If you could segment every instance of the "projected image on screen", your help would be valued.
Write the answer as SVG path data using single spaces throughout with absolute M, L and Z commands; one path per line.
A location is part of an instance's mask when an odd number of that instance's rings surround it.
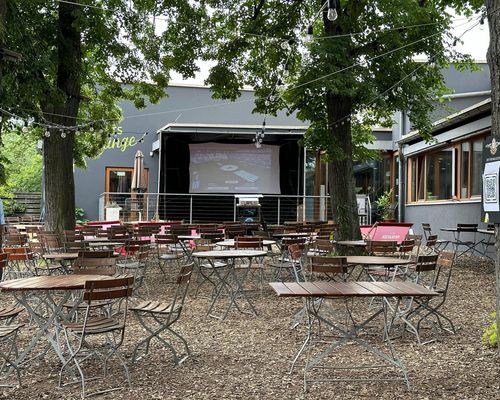
M 205 143 L 201 144 L 190 144 L 190 193 L 257 193 L 280 194 L 279 179 L 279 146 L 263 145 L 258 149 L 252 144 L 232 144 Z

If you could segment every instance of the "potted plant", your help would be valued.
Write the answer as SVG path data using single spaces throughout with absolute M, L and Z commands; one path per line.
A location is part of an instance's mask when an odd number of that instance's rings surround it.
M 394 211 L 391 206 L 392 204 L 392 189 L 385 191 L 376 201 L 378 213 L 384 221 L 394 220 Z

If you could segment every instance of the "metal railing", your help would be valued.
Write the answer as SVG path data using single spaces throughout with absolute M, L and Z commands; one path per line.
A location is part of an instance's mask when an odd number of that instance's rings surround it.
M 144 193 L 128 193 L 104 192 L 99 197 L 99 220 L 141 221 L 157 219 L 164 220 L 182 220 L 188 223 L 198 223 L 220 221 L 235 221 L 239 219 L 240 215 L 237 198 L 232 194 L 221 195 L 215 194 Z M 265 195 L 259 199 L 262 219 L 268 224 L 281 224 L 287 221 L 328 221 L 331 217 L 330 196 Z
M 121 221 L 131 221 L 159 219 L 164 220 L 181 220 L 191 223 L 219 221 L 234 221 L 239 219 L 239 210 L 237 198 L 231 194 L 224 195 L 210 194 L 148 193 L 120 193 L 104 192 L 99 197 L 99 220 L 116 219 L 117 215 Z M 301 221 L 326 220 L 331 219 L 330 200 L 328 196 L 298 196 L 276 195 L 265 195 L 259 199 L 260 205 L 260 212 L 264 221 L 270 224 L 280 224 L 286 221 Z

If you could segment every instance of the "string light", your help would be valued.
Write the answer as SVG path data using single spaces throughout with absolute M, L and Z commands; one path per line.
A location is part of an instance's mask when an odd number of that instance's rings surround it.
M 335 0 L 328 0 L 328 4 L 327 19 L 332 22 L 336 20 L 338 18 L 338 14 L 336 8 Z

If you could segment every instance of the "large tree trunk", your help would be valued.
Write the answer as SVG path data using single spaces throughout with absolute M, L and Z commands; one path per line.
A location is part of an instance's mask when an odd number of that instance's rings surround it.
M 491 89 L 492 113 L 491 119 L 492 123 L 491 129 L 494 136 L 500 136 L 500 128 L 498 124 L 499 120 L 500 74 L 500 22 L 498 10 L 498 0 L 486 0 L 485 2 L 488 17 L 490 40 L 487 56 L 490 72 Z M 500 228 L 497 223 L 495 226 L 495 238 L 496 256 L 495 265 L 496 287 L 496 311 L 497 331 L 500 326 Z M 498 346 L 498 355 L 500 355 L 500 343 Z
M 338 96 L 330 93 L 326 95 L 326 102 L 328 117 L 328 122 L 331 132 L 331 136 L 335 146 L 341 151 L 343 157 L 332 160 L 329 169 L 330 190 L 331 194 L 333 219 L 337 223 L 339 228 L 338 235 L 338 240 L 353 240 L 361 238 L 359 224 L 357 205 L 354 187 L 353 169 L 352 160 L 352 147 L 351 122 L 346 117 L 351 113 L 351 100 L 346 97 Z
M 75 196 L 73 166 L 73 150 L 75 137 L 73 131 L 65 131 L 66 138 L 61 137 L 62 131 L 58 129 L 51 129 L 50 136 L 44 139 L 44 179 L 46 228 L 60 232 L 66 229 L 73 229 L 75 222 Z M 54 123 L 66 126 L 75 126 L 81 97 L 81 88 L 80 84 L 82 55 L 81 50 L 81 34 L 77 27 L 76 16 L 81 10 L 78 5 L 60 2 L 59 8 L 58 57 L 57 87 L 65 95 L 65 101 L 53 107 L 45 107 L 45 111 L 49 112 L 50 120 Z

